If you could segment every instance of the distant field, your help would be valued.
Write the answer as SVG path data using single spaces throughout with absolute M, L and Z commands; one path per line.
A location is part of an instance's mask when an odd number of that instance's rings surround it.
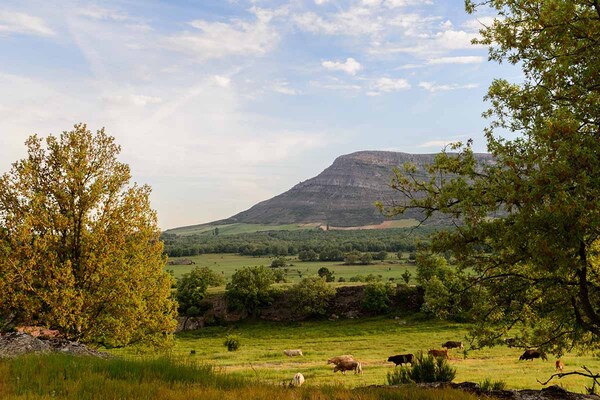
M 318 224 L 311 225 L 301 224 L 275 225 L 257 224 L 234 223 L 236 224 L 218 225 L 199 225 L 172 229 L 165 232 L 183 236 L 187 236 L 197 234 L 212 234 L 215 228 L 219 228 L 219 235 L 231 235 L 245 233 L 249 233 L 265 231 L 274 231 L 285 230 L 290 231 L 312 229 L 316 228 Z
M 440 348 L 442 342 L 449 340 L 463 340 L 467 325 L 438 321 L 425 321 L 413 316 L 400 316 L 399 319 L 380 317 L 354 320 L 316 321 L 298 323 L 244 322 L 226 327 L 210 327 L 197 331 L 178 335 L 171 355 L 183 359 L 193 359 L 216 366 L 245 377 L 257 378 L 263 382 L 275 384 L 290 380 L 296 372 L 302 372 L 306 378 L 306 386 L 330 384 L 351 387 L 385 383 L 386 373 L 393 369 L 393 364 L 387 362 L 387 357 L 393 354 Z M 464 359 L 462 352 L 456 349 L 452 350 L 450 362 L 457 370 L 456 382 L 467 381 L 480 382 L 486 378 L 505 381 L 509 388 L 542 388 L 536 379 L 545 380 L 554 372 L 554 359 L 527 361 L 518 361 L 522 349 L 503 347 L 468 352 L 468 358 Z M 326 364 L 327 358 L 343 354 L 351 354 L 363 363 L 364 375 L 332 373 L 332 366 Z M 600 360 L 590 355 L 580 356 L 569 354 L 563 357 L 567 371 L 578 369 L 582 364 L 590 367 L 592 371 L 600 371 Z M 571 391 L 584 392 L 584 385 L 590 383 L 581 377 L 568 377 L 555 382 Z M 242 339 L 241 348 L 235 352 L 228 352 L 222 343 L 227 333 L 238 333 Z M 296 348 L 303 349 L 304 357 L 287 358 L 281 351 Z M 128 349 L 112 350 L 115 354 L 138 357 Z M 196 355 L 190 355 L 190 350 L 195 350 Z
M 291 283 L 297 282 L 303 277 L 317 274 L 318 268 L 325 267 L 334 272 L 335 278 L 344 277 L 347 285 L 351 276 L 372 274 L 381 275 L 383 280 L 387 281 L 390 277 L 400 280 L 403 273 L 407 270 L 412 274 L 413 283 L 416 276 L 416 267 L 412 264 L 401 262 L 397 258 L 395 254 L 389 254 L 389 260 L 375 262 L 371 265 L 345 265 L 341 262 L 303 262 L 294 257 L 289 257 L 291 266 L 287 267 L 286 279 Z M 274 258 L 265 256 L 261 257 L 243 256 L 235 254 L 204 254 L 200 256 L 182 257 L 196 262 L 196 265 L 168 265 L 167 268 L 173 270 L 176 278 L 198 266 L 206 266 L 222 274 L 226 279 L 230 279 L 235 271 L 245 266 L 269 266 Z

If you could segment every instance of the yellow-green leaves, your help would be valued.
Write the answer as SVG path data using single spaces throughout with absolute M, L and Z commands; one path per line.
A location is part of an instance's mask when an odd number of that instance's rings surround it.
M 146 342 L 157 344 L 168 342 L 170 332 L 174 330 L 175 305 L 170 296 L 170 277 L 163 271 L 164 261 L 155 212 L 151 209 L 149 199 L 150 187 L 131 185 L 129 167 L 116 159 L 121 149 L 103 129 L 92 134 L 84 124 L 79 124 L 71 131 L 43 139 L 34 135 L 27 139 L 28 157 L 13 164 L 13 168 L 1 178 L 0 193 L 0 306 L 3 314 L 12 316 L 17 323 L 41 324 L 58 329 L 69 338 L 112 346 Z

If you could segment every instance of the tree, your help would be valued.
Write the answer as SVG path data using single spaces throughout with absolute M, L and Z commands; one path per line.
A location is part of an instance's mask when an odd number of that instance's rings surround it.
M 275 281 L 275 277 L 272 271 L 263 266 L 257 266 L 253 267 L 245 267 L 235 272 L 232 277 L 231 282 L 226 285 L 226 295 L 229 307 L 246 311 L 254 316 L 258 315 L 260 307 L 267 305 L 272 301 L 273 290 L 271 286 Z
M 329 286 L 323 277 L 314 276 L 305 278 L 291 288 L 289 292 L 292 304 L 294 304 L 296 312 L 311 315 L 325 315 L 332 300 L 336 292 L 334 288 Z
M 331 282 L 335 281 L 335 278 L 333 272 L 332 272 L 326 267 L 322 267 L 318 270 L 317 274 L 318 272 L 319 277 L 324 278 L 325 278 L 326 282 Z
M 271 263 L 271 268 L 275 268 L 286 267 L 287 265 L 287 261 L 285 257 L 277 257 L 273 259 Z
M 176 298 L 178 302 L 178 307 L 180 315 L 195 316 L 196 313 L 187 311 L 193 308 L 200 313 L 202 310 L 202 301 L 206 296 L 206 292 L 209 286 L 219 286 L 225 283 L 224 278 L 207 267 L 196 267 L 190 272 L 182 275 L 177 281 L 177 285 Z
M 493 82 L 486 97 L 491 107 L 484 115 L 492 121 L 485 132 L 489 151 L 494 159 L 487 162 L 478 162 L 469 143 L 452 145 L 453 154 L 444 150 L 429 167 L 430 179 L 417 178 L 414 166 L 406 165 L 402 172 L 397 171 L 392 185 L 408 199 L 387 211 L 394 215 L 410 209 L 420 210 L 426 218 L 435 213 L 442 213 L 456 218 L 457 226 L 453 231 L 437 233 L 432 244 L 433 252 L 451 250 L 459 273 L 470 267 L 475 276 L 463 274 L 478 293 L 477 299 L 488 299 L 473 306 L 478 323 L 472 334 L 479 345 L 493 345 L 510 330 L 518 329 L 521 342 L 558 354 L 570 348 L 597 349 L 600 345 L 600 156 L 600 51 L 600 6 L 597 0 L 517 2 L 510 0 L 493 0 L 484 2 L 501 16 L 482 28 L 479 43 L 490 46 L 490 59 L 520 65 L 524 75 L 524 83 L 515 84 L 499 78 Z M 467 0 L 467 12 L 475 12 L 479 6 Z M 500 137 L 501 132 L 511 132 L 511 138 Z
M 306 250 L 300 251 L 298 257 L 300 261 L 317 261 L 319 257 L 319 256 L 314 250 L 310 249 Z
M 26 142 L 28 157 L 14 163 L 11 170 L 0 178 L 0 305 L 2 313 L 18 324 L 43 324 L 58 330 L 68 338 L 111 346 L 120 346 L 137 342 L 166 343 L 175 327 L 176 304 L 170 297 L 171 276 L 164 270 L 165 262 L 156 215 L 150 206 L 148 186 L 129 185 L 131 174 L 128 166 L 116 160 L 121 148 L 101 129 L 94 134 L 83 124 L 78 124 L 72 131 L 64 132 L 58 137 L 50 135 L 44 140 L 34 134 Z
M 376 282 L 365 286 L 364 293 L 363 307 L 368 311 L 379 313 L 382 312 L 387 312 L 391 303 L 391 299 L 394 294 L 394 287 L 389 283 Z

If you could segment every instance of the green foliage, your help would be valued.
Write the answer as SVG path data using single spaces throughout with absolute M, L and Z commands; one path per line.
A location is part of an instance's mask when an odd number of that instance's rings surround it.
M 391 303 L 391 298 L 394 296 L 395 290 L 394 286 L 390 283 L 385 283 L 377 282 L 365 286 L 364 293 L 363 308 L 368 311 L 377 313 L 381 313 L 389 311 L 389 307 Z
M 318 257 L 318 253 L 311 249 L 307 250 L 304 250 L 299 252 L 298 256 L 299 260 L 304 261 L 317 261 L 319 256 Z
M 395 385 L 409 383 L 422 383 L 445 382 L 451 382 L 455 377 L 456 373 L 456 369 L 452 367 L 448 364 L 447 360 L 441 357 L 437 359 L 430 355 L 425 357 L 421 352 L 414 357 L 412 366 L 401 366 L 395 367 L 393 371 L 388 372 L 387 377 L 388 385 Z
M 286 258 L 282 257 L 278 257 L 274 259 L 273 259 L 271 263 L 271 268 L 282 268 L 287 266 L 288 264 Z
M 289 289 L 290 299 L 295 308 L 295 311 L 302 314 L 322 316 L 327 314 L 328 308 L 336 292 L 334 288 L 328 285 L 324 277 L 313 276 L 305 278 L 300 282 Z
M 382 261 L 386 259 L 388 255 L 389 254 L 385 251 L 383 250 L 376 253 L 372 256 L 374 260 L 377 260 Z
M 479 322 L 472 331 L 478 346 L 499 344 L 498 339 L 516 326 L 527 343 L 558 354 L 574 345 L 583 349 L 597 349 L 600 344 L 600 261 L 598 257 L 600 224 L 600 142 L 598 138 L 600 130 L 600 53 L 597 45 L 600 40 L 600 8 L 597 1 L 544 1 L 524 3 L 506 0 L 491 0 L 484 5 L 496 11 L 500 17 L 490 24 L 482 26 L 480 44 L 488 45 L 490 59 L 517 65 L 523 70 L 524 81 L 520 85 L 500 78 L 493 82 L 486 97 L 491 107 L 484 115 L 491 121 L 486 131 L 487 147 L 493 159 L 477 163 L 470 142 L 456 144 L 449 149 L 458 153 L 441 152 L 429 167 L 430 179 L 414 176 L 415 169 L 407 165 L 403 172 L 397 171 L 392 186 L 408 196 L 408 201 L 390 211 L 395 214 L 418 209 L 427 217 L 438 211 L 461 221 L 455 231 L 437 234 L 432 244 L 433 251 L 441 253 L 451 250 L 459 271 L 470 269 L 474 289 L 482 301 L 473 305 L 473 311 Z M 467 10 L 474 13 L 479 6 L 469 0 Z M 505 132 L 509 132 L 509 138 L 500 137 Z
M 373 259 L 371 253 L 363 253 L 360 257 L 360 264 L 365 265 L 367 265 L 371 263 Z
M 239 336 L 240 335 L 228 334 L 225 339 L 224 344 L 225 347 L 227 347 L 228 351 L 237 351 L 239 348 L 241 344 L 241 340 Z
M 171 275 L 163 270 L 165 263 L 156 214 L 150 207 L 150 187 L 130 184 L 131 174 L 128 166 L 116 160 L 121 149 L 103 129 L 93 133 L 83 124 L 77 124 L 72 131 L 66 131 L 57 137 L 49 135 L 45 140 L 35 135 L 26 140 L 28 157 L 14 163 L 12 169 L 0 178 L 0 314 L 11 314 L 15 323 L 29 325 L 36 324 L 52 326 L 68 338 L 111 346 L 120 346 L 143 342 L 166 346 L 175 327 L 176 305 L 170 295 Z
M 361 256 L 360 252 L 355 251 L 353 252 L 347 253 L 344 258 L 344 264 L 348 265 L 352 265 L 357 264 L 360 262 L 360 258 Z
M 195 267 L 192 271 L 181 276 L 177 281 L 177 288 L 175 296 L 177 300 L 180 314 L 190 316 L 198 316 L 201 312 L 201 302 L 206 296 L 206 291 L 209 286 L 218 286 L 222 285 L 226 282 L 223 277 L 207 267 Z
M 403 280 L 406 284 L 409 284 L 412 274 L 408 270 L 404 270 L 406 271 L 401 275 Z
M 489 378 L 485 379 L 479 383 L 480 388 L 482 391 L 489 392 L 497 390 L 505 390 L 506 388 L 506 384 L 504 381 L 500 380 L 496 381 L 493 381 Z
M 321 267 L 318 271 L 318 275 L 323 278 L 325 278 L 326 282 L 334 282 L 335 280 L 335 278 L 332 272 L 326 267 Z
M 255 316 L 258 314 L 260 307 L 267 305 L 272 301 L 273 290 L 271 286 L 275 281 L 275 276 L 271 270 L 263 266 L 258 266 L 254 267 L 245 267 L 233 274 L 231 281 L 226 285 L 226 295 L 229 307 L 235 309 L 244 310 Z

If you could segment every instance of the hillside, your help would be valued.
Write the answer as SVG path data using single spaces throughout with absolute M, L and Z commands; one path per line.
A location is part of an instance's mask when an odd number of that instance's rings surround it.
M 380 200 L 385 203 L 399 199 L 399 193 L 389 187 L 393 167 L 400 167 L 407 162 L 413 162 L 417 167 L 417 172 L 422 176 L 426 176 L 425 166 L 433 161 L 435 154 L 412 154 L 397 152 L 375 151 L 361 151 L 338 157 L 332 164 L 317 176 L 300 183 L 284 193 L 259 203 L 249 209 L 224 220 L 214 222 L 209 225 L 246 224 L 281 225 L 296 224 L 328 224 L 333 227 L 352 227 L 381 224 L 385 219 L 374 206 L 375 201 Z M 486 154 L 478 154 L 477 157 L 483 162 L 488 162 L 491 158 Z M 405 219 L 414 219 L 420 216 L 413 214 L 408 214 L 401 217 Z

